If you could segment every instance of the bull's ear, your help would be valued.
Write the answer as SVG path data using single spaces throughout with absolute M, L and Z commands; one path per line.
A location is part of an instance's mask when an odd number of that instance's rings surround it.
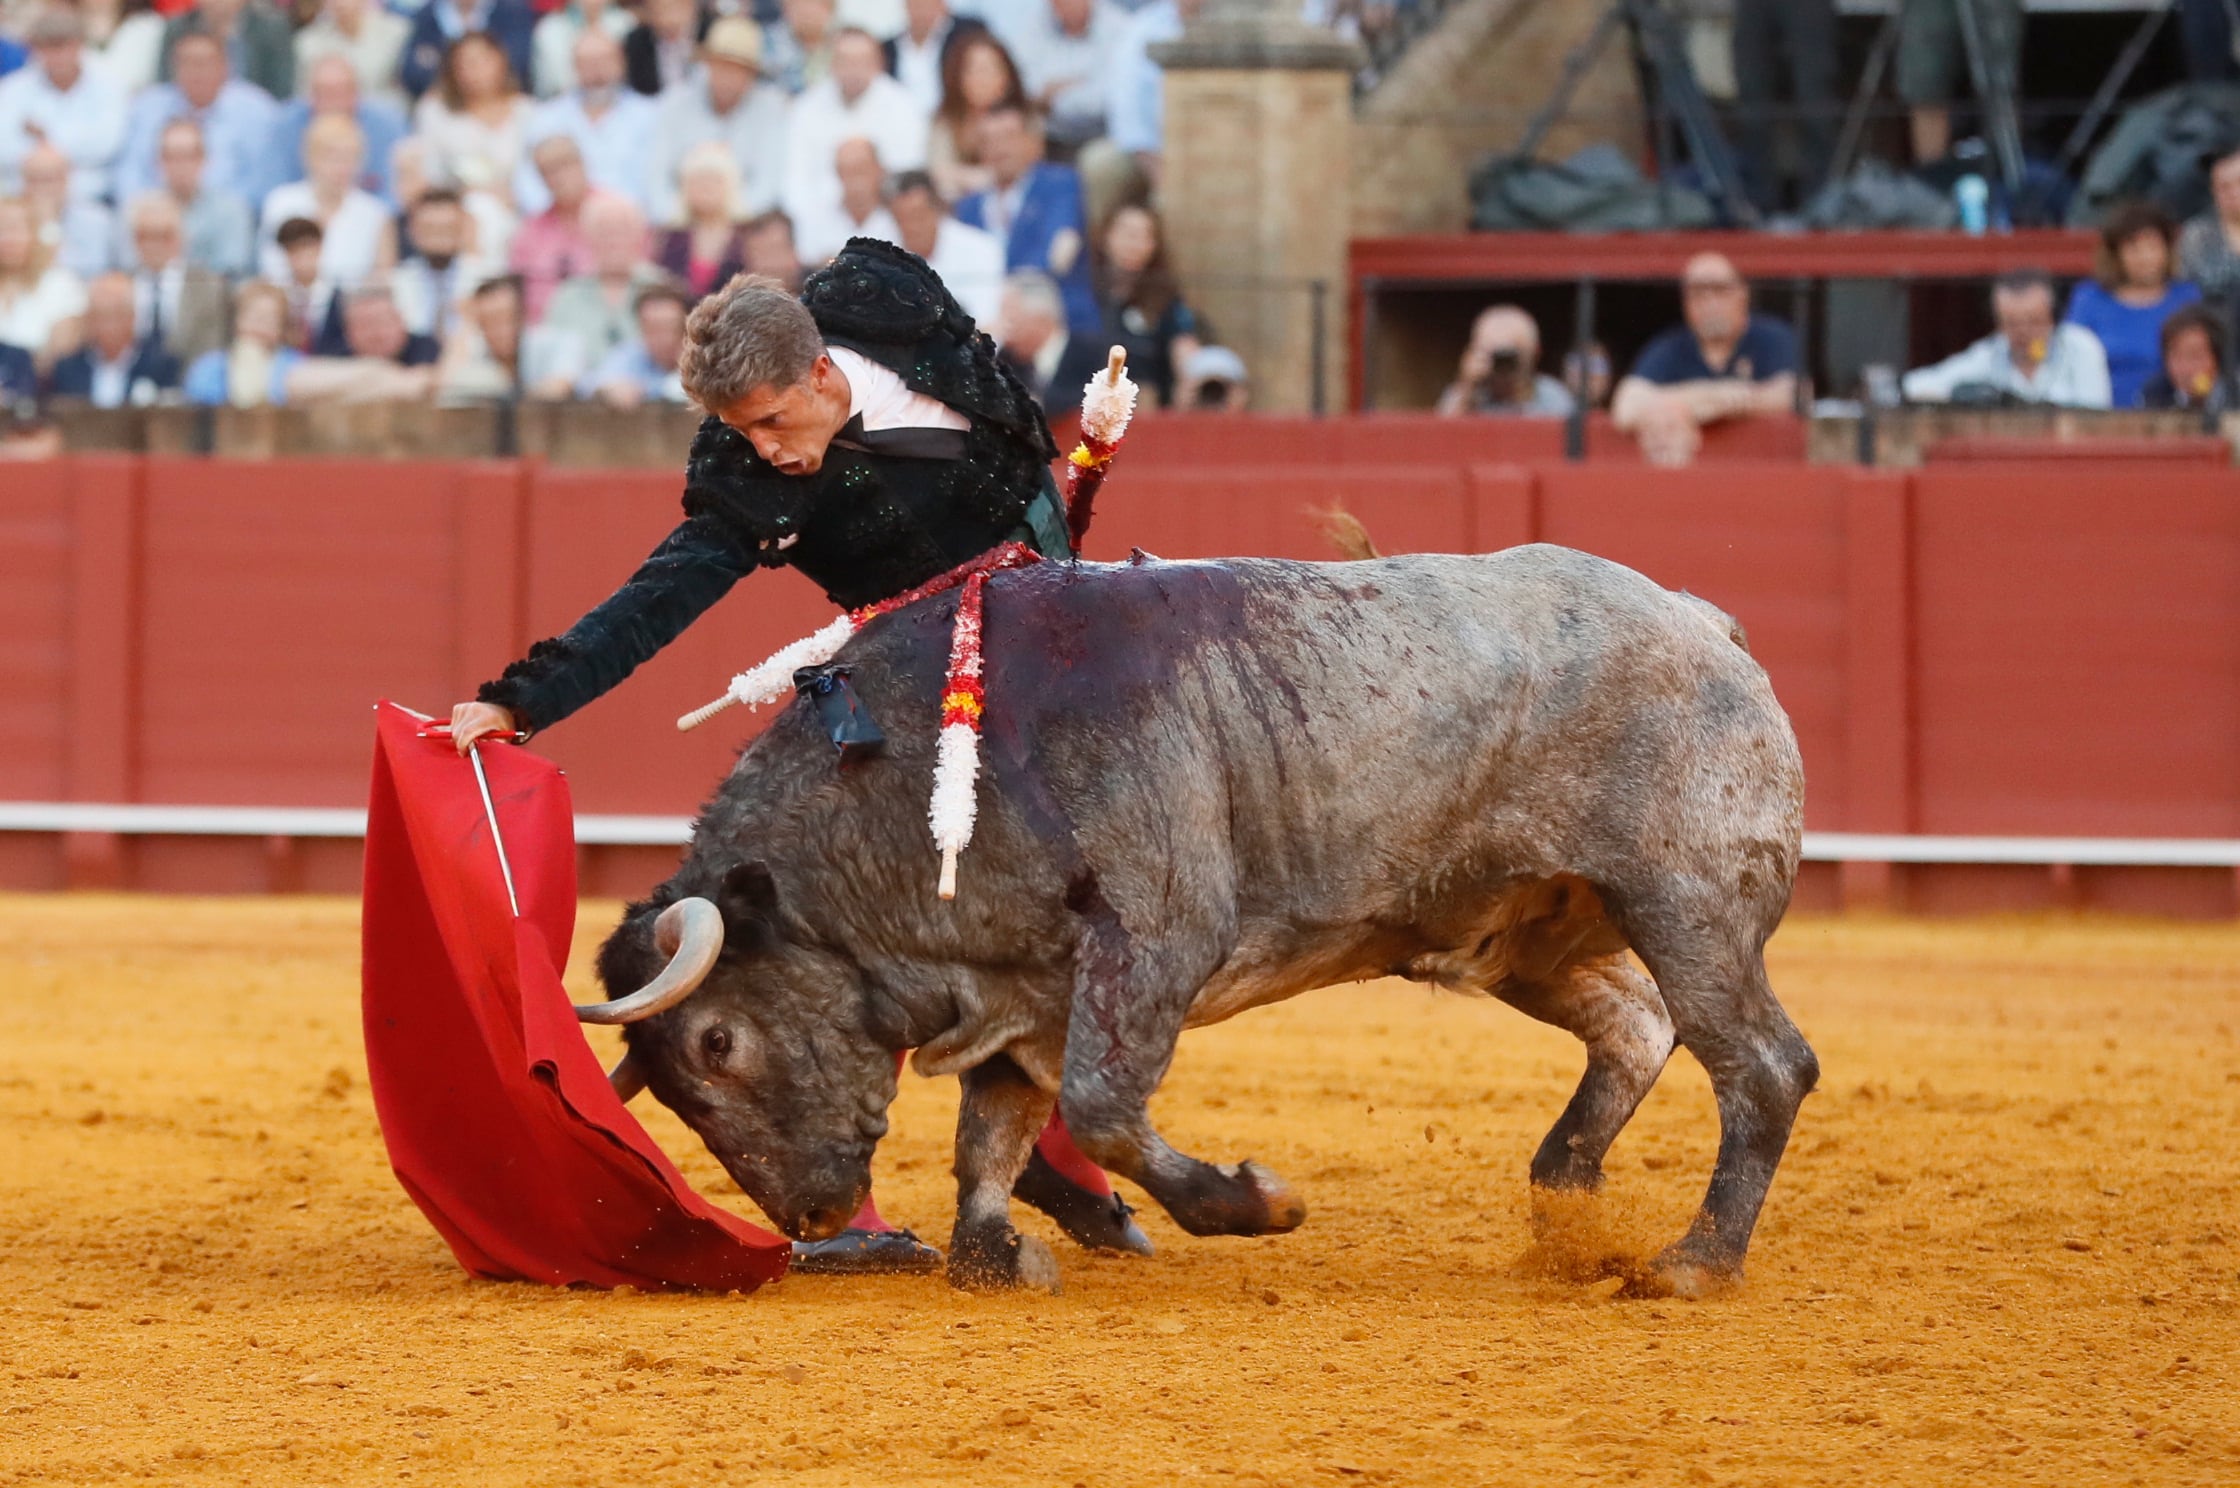
M 727 940 L 742 947 L 769 930 L 777 918 L 778 890 L 773 877 L 764 862 L 753 861 L 735 864 L 725 872 L 718 895 L 718 904 L 727 927 Z

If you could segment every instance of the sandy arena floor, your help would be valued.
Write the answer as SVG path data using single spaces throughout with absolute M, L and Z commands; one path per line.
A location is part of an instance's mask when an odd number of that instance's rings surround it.
M 1715 1304 L 1630 1303 L 1525 1273 L 1525 1160 L 1575 1080 L 1577 1046 L 1503 1008 L 1395 984 L 1330 991 L 1191 1037 L 1160 1104 L 1165 1129 L 1188 1151 L 1269 1160 L 1310 1202 L 1306 1229 L 1271 1241 L 1192 1240 L 1152 1214 L 1156 1260 L 1096 1259 L 1062 1246 L 1063 1296 L 961 1297 L 937 1280 L 789 1279 L 751 1298 L 611 1295 L 469 1281 L 388 1175 L 364 1081 L 356 1023 L 355 906 L 343 902 L 0 898 L 0 1483 L 186 1482 L 1030 1484 L 1301 1483 L 2229 1484 L 2240 1480 L 2240 1189 L 2232 1143 L 2240 1092 L 2240 929 L 2039 921 L 1962 925 L 1800 921 L 1776 941 L 1775 983 L 1825 1063 L 1760 1228 L 1747 1290 Z M 1603 1225 L 1643 1249 L 1676 1235 L 1701 1192 L 1716 1135 L 1707 1083 L 1683 1054 L 1615 1151 Z M 889 1213 L 944 1236 L 953 1085 L 908 1079 L 879 1173 Z M 697 1184 L 744 1205 L 687 1133 L 658 1113 L 656 1130 Z M 615 907 L 590 905 L 582 940 L 596 943 Z

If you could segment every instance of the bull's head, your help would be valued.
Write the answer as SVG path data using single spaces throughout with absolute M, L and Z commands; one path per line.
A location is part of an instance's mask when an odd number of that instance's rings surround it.
M 893 1050 L 867 1032 L 859 972 L 843 956 L 789 939 L 780 915 L 776 886 L 766 867 L 753 862 L 730 868 L 714 898 L 689 897 L 637 906 L 602 949 L 598 970 L 614 1000 L 576 1008 L 585 1022 L 628 1025 L 629 1051 L 611 1076 L 623 1099 L 646 1087 L 694 1129 L 743 1190 L 791 1237 L 816 1240 L 840 1231 L 869 1192 L 871 1152 L 887 1128 L 885 1111 L 896 1090 Z

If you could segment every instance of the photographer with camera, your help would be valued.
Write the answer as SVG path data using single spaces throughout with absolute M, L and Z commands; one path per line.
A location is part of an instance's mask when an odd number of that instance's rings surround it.
M 2111 406 L 2111 382 L 2105 350 L 2095 334 L 2074 322 L 2055 324 L 2055 288 L 2051 277 L 2041 270 L 2019 269 L 2002 274 L 1993 284 L 1992 301 L 1997 330 L 1948 359 L 1904 374 L 1902 391 L 1907 401 L 1989 406 L 2008 404 L 2048 404 L 2072 408 L 2105 409 Z
M 1540 344 L 1538 328 L 1531 316 L 1516 306 L 1503 304 L 1484 309 L 1474 323 L 1470 341 L 1461 358 L 1457 379 L 1444 390 L 1436 406 L 1441 416 L 1496 415 L 1562 418 L 1574 412 L 1574 397 L 1559 381 L 1538 371 Z

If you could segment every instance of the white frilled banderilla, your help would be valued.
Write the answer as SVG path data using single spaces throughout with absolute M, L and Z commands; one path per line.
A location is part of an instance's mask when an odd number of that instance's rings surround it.
M 783 699 L 794 691 L 796 671 L 829 663 L 856 632 L 876 617 L 961 586 L 942 701 L 943 712 L 929 810 L 931 833 L 942 858 L 938 892 L 944 901 L 955 897 L 958 859 L 972 838 L 976 817 L 981 719 L 986 705 L 982 651 L 984 592 L 990 574 L 1039 561 L 1041 555 L 1022 544 L 1009 541 L 900 595 L 845 613 L 813 634 L 786 646 L 762 662 L 734 676 L 724 695 L 678 719 L 679 730 L 690 730 L 737 703 L 753 708 Z M 1068 457 L 1064 492 L 1069 536 L 1078 551 L 1092 519 L 1093 503 L 1128 428 L 1138 388 L 1126 375 L 1124 349 L 1113 347 L 1109 363 L 1084 389 L 1081 440 Z

